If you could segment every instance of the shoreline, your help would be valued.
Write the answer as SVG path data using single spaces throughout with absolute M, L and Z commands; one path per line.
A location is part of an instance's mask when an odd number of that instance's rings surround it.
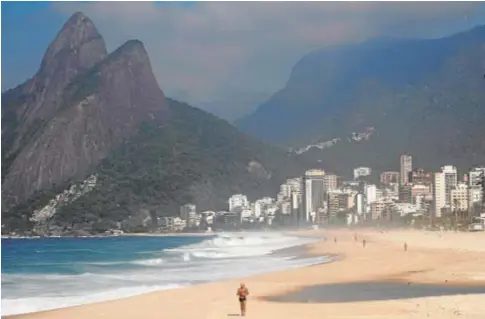
M 190 237 L 195 237 L 214 236 L 218 234 L 215 232 L 209 232 L 205 233 L 201 232 L 199 233 L 130 233 L 108 234 L 85 235 L 83 236 L 63 235 L 49 236 L 16 236 L 2 235 L 0 239 L 33 239 L 56 238 L 98 238 L 111 237 L 130 236 L 151 237 L 169 237 L 174 236 L 172 237 L 178 236 L 185 237 L 183 236 Z
M 125 233 L 118 235 L 113 235 L 116 236 L 137 237 L 208 237 L 215 236 L 219 233 L 213 232 L 203 232 L 205 233 L 199 232 L 201 233 Z
M 208 281 L 177 287 L 141 292 L 133 295 L 110 298 L 103 300 L 92 301 L 80 304 L 74 304 L 61 307 L 15 314 L 2 315 L 2 318 L 16 318 L 20 316 L 30 316 L 42 313 L 80 307 L 101 303 L 117 301 L 159 292 L 183 289 L 209 284 L 243 279 L 251 276 L 271 273 L 271 271 L 262 272 L 250 275 L 242 275 L 225 279 L 213 281 Z M 289 260 L 310 259 L 308 258 L 318 257 L 308 253 L 308 245 L 313 243 L 305 243 L 293 246 L 277 249 L 266 254 L 266 256 L 285 257 L 292 256 Z M 110 236 L 102 236 L 105 237 L 134 237 L 213 237 L 218 235 L 215 231 L 210 233 L 133 233 Z M 279 232 L 278 233 L 288 236 L 303 238 L 316 238 L 313 236 L 302 236 L 295 234 L 290 234 Z M 324 261 L 317 263 L 319 264 L 331 262 L 329 255 L 329 260 Z M 233 235 L 240 232 L 231 232 Z M 97 238 L 101 236 L 89 236 Z M 304 265 L 297 268 L 306 267 Z M 286 269 L 292 269 L 290 267 Z
M 479 233 L 463 236 L 463 233 L 439 234 L 405 230 L 380 231 L 351 229 L 325 231 L 329 238 L 338 237 L 338 242 L 319 240 L 314 243 L 303 245 L 310 256 L 339 256 L 334 260 L 326 263 L 251 276 L 241 279 L 233 279 L 190 286 L 185 288 L 154 292 L 110 301 L 40 312 L 3 317 L 33 319 L 41 318 L 58 319 L 68 318 L 72 319 L 117 317 L 121 319 L 136 318 L 159 318 L 162 310 L 165 318 L 226 318 L 238 313 L 237 303 L 233 294 L 240 281 L 246 282 L 251 292 L 248 316 L 261 319 L 270 317 L 289 318 L 321 318 L 322 314 L 331 318 L 424 318 L 432 317 L 442 319 L 454 317 L 457 310 L 465 318 L 485 318 L 484 294 L 459 295 L 432 297 L 421 297 L 402 300 L 368 301 L 361 302 L 296 304 L 292 302 L 271 302 L 267 298 L 294 292 L 316 285 L 343 283 L 358 283 L 368 280 L 458 286 L 462 285 L 485 286 L 485 255 L 484 234 Z M 366 238 L 368 245 L 364 248 L 353 237 L 356 232 L 360 240 Z M 321 236 L 323 231 L 304 231 L 309 236 Z M 408 252 L 403 251 L 403 238 L 409 245 Z

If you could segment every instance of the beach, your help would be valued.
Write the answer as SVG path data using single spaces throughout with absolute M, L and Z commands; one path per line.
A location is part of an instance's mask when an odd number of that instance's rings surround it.
M 277 300 L 283 296 L 291 296 L 307 287 L 316 287 L 320 285 L 368 283 L 389 283 L 407 285 L 436 285 L 463 289 L 467 287 L 485 287 L 485 233 L 430 232 L 407 230 L 380 231 L 374 230 L 342 229 L 327 231 L 305 231 L 298 235 L 321 237 L 324 233 L 328 239 L 305 245 L 305 253 L 312 256 L 337 256 L 333 262 L 252 276 L 241 279 L 234 279 L 202 284 L 179 289 L 160 291 L 122 299 L 22 315 L 8 316 L 3 318 L 23 318 L 27 319 L 46 318 L 58 319 L 137 318 L 172 318 L 176 319 L 201 318 L 225 318 L 238 316 L 238 304 L 235 291 L 243 280 L 250 290 L 247 318 L 254 318 L 458 318 L 485 318 L 485 293 L 464 293 L 445 295 L 383 300 L 315 302 L 311 297 L 306 302 L 294 300 L 288 297 L 286 301 Z M 361 242 L 366 239 L 365 249 Z M 409 246 L 404 252 L 404 243 Z

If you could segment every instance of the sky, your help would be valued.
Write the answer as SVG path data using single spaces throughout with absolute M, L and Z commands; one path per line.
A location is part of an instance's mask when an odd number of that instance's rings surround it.
M 103 37 L 110 52 L 128 40 L 137 38 L 143 42 L 149 55 L 156 78 L 165 95 L 191 104 L 230 120 L 238 118 L 251 112 L 274 93 L 284 87 L 294 65 L 306 54 L 330 46 L 360 42 L 377 36 L 389 36 L 423 38 L 432 38 L 445 36 L 485 24 L 485 2 L 479 2 L 39 2 L 1 2 L 2 91 L 16 86 L 35 74 L 46 49 L 66 20 L 76 11 L 81 11 L 91 18 Z

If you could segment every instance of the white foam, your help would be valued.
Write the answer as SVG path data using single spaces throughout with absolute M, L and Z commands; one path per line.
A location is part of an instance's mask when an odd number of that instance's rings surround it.
M 126 297 L 157 290 L 176 288 L 198 283 L 241 277 L 262 273 L 316 264 L 328 261 L 327 257 L 297 259 L 271 254 L 275 250 L 309 243 L 317 239 L 292 237 L 276 233 L 223 233 L 198 243 L 148 254 L 139 254 L 150 258 L 129 261 L 106 263 L 83 263 L 85 273 L 79 275 L 41 274 L 43 275 L 7 274 L 2 276 L 2 289 L 4 293 L 2 301 L 2 315 L 10 315 L 64 307 Z M 95 265 L 103 265 L 102 269 Z
M 20 314 L 30 313 L 45 310 L 49 310 L 91 303 L 101 301 L 113 300 L 150 292 L 169 289 L 180 288 L 180 285 L 169 285 L 165 286 L 144 286 L 124 288 L 115 289 L 89 295 L 62 297 L 36 297 L 17 299 L 2 299 L 1 302 L 2 316 Z
M 140 260 L 132 261 L 131 263 L 138 265 L 149 266 L 158 266 L 164 263 L 164 260 L 161 258 L 154 258 L 156 259 Z

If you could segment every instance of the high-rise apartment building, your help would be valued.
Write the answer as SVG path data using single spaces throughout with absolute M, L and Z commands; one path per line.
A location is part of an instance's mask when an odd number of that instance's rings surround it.
M 470 186 L 468 190 L 469 208 L 472 212 L 476 213 L 482 211 L 482 200 L 483 196 L 482 187 L 480 186 Z
M 356 211 L 359 216 L 363 214 L 364 212 L 364 198 L 363 194 L 360 193 L 356 195 Z
M 325 208 L 325 191 L 324 180 L 325 172 L 322 170 L 309 170 L 305 172 L 304 181 L 304 198 L 303 200 L 304 210 L 303 209 L 304 216 L 299 220 L 303 219 L 308 222 L 311 221 L 312 216 L 315 216 L 319 209 Z
M 325 174 L 323 178 L 324 186 L 325 191 L 328 192 L 337 189 L 338 183 L 338 179 L 337 175 L 331 174 Z
M 186 204 L 180 207 L 180 217 L 181 219 L 186 221 L 186 225 L 189 227 L 194 227 L 196 226 L 198 221 L 198 217 L 196 211 L 196 206 L 192 204 Z
M 468 174 L 468 185 L 471 186 L 480 186 L 481 179 L 485 173 L 485 167 L 477 167 L 470 170 L 470 172 Z
M 354 209 L 356 204 L 355 197 L 356 199 L 356 193 L 349 191 L 336 190 L 328 192 L 328 214 L 330 218 L 335 218 L 340 211 L 349 211 Z
M 433 185 L 433 213 L 434 217 L 441 217 L 442 214 L 441 211 L 446 205 L 446 201 L 445 180 L 445 176 L 443 172 L 438 172 L 434 174 Z
M 441 168 L 443 175 L 444 173 L 445 185 L 445 197 L 446 199 L 445 204 L 446 206 L 451 208 L 452 204 L 451 197 L 451 190 L 454 189 L 458 182 L 458 176 L 456 167 L 455 167 L 451 165 L 446 165 Z
M 400 158 L 400 183 L 401 185 L 405 185 L 409 183 L 409 173 L 412 172 L 412 157 L 406 154 L 402 154 Z
M 366 185 L 364 189 L 364 193 L 367 206 L 368 205 L 369 205 L 377 200 L 377 189 L 376 185 L 370 184 L 368 185 Z

